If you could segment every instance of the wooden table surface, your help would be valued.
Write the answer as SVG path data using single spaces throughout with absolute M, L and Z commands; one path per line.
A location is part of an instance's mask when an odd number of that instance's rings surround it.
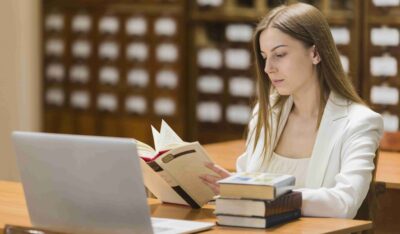
M 245 149 L 245 141 L 243 140 L 233 140 L 235 141 L 230 141 L 224 142 L 205 145 L 204 146 L 205 150 L 209 153 L 209 155 L 215 163 L 228 170 L 232 172 L 236 171 L 236 161 L 237 157 L 243 153 Z
M 378 159 L 376 177 L 376 181 L 384 183 L 386 188 L 393 189 L 400 189 L 400 153 L 398 152 L 394 152 L 380 151 L 380 154 Z
M 211 158 L 215 161 L 215 163 L 232 172 L 236 170 L 236 158 L 244 152 L 245 148 L 245 140 L 236 140 L 232 141 L 205 145 L 205 150 L 209 153 Z M 396 152 L 380 151 L 379 159 L 377 164 L 376 181 L 379 182 L 385 183 L 386 188 L 400 189 L 400 153 Z
M 302 217 L 300 219 L 268 229 L 253 229 L 226 227 L 217 226 L 205 233 L 281 233 L 351 233 L 371 229 L 373 224 L 369 221 L 341 219 L 323 218 L 312 218 Z M 31 226 L 21 184 L 16 182 L 10 182 L 0 181 L 0 232 L 2 233 L 5 224 L 21 225 L 26 226 Z M 180 205 L 162 204 L 157 200 L 149 198 L 148 202 L 150 206 L 152 217 L 159 217 L 201 221 L 215 222 L 214 205 L 207 205 L 201 209 L 193 209 Z

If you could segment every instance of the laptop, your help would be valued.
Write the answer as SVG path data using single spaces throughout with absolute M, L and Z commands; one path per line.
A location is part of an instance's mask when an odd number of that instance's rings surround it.
M 57 231 L 71 233 L 186 233 L 196 232 L 210 229 L 214 223 L 158 218 L 151 218 L 146 196 L 139 159 L 135 143 L 132 139 L 120 138 L 25 132 L 13 132 L 12 137 L 16 152 L 17 160 L 31 222 L 36 227 Z

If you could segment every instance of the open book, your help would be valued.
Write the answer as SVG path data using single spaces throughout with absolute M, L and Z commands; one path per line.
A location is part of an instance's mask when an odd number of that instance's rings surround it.
M 199 208 L 205 204 L 213 198 L 214 194 L 210 188 L 203 183 L 199 177 L 202 174 L 210 174 L 217 175 L 203 164 L 206 162 L 212 162 L 201 145 L 197 142 L 190 143 L 182 141 L 180 137 L 171 129 L 165 121 L 162 120 L 160 133 L 152 126 L 152 131 L 155 147 L 155 149 L 142 142 L 137 141 L 138 154 L 141 158 L 141 166 L 143 173 L 145 186 L 160 200 L 163 202 L 188 205 L 194 208 Z

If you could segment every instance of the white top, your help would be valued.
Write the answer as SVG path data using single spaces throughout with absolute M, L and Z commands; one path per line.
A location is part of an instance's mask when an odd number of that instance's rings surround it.
M 310 157 L 306 158 L 291 158 L 279 155 L 277 153 L 273 152 L 270 162 L 267 165 L 266 172 L 273 173 L 285 174 L 289 174 L 295 176 L 296 180 L 295 184 L 295 188 L 304 188 L 305 186 L 305 181 L 307 173 L 308 165 L 309 165 Z

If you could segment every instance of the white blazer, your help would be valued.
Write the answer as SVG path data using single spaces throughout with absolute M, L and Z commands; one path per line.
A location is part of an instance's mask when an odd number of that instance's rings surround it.
M 341 218 L 354 218 L 368 192 L 374 166 L 373 160 L 383 132 L 383 118 L 364 105 L 353 103 L 332 92 L 331 92 L 323 113 L 306 176 L 305 188 L 296 189 L 303 193 L 302 216 L 336 217 Z M 254 130 L 257 121 L 254 116 L 249 125 L 249 132 L 246 144 L 246 151 L 237 160 L 237 172 L 246 171 L 250 172 L 259 171 L 265 171 L 267 160 L 263 160 L 262 150 L 264 135 L 262 130 L 259 140 L 253 153 L 255 135 Z M 267 155 L 272 153 L 283 130 L 293 104 L 293 100 L 290 96 L 280 111 L 272 109 L 272 132 L 271 147 L 267 147 Z M 258 112 L 258 106 L 255 106 L 254 113 Z M 281 110 L 279 124 L 277 121 Z

